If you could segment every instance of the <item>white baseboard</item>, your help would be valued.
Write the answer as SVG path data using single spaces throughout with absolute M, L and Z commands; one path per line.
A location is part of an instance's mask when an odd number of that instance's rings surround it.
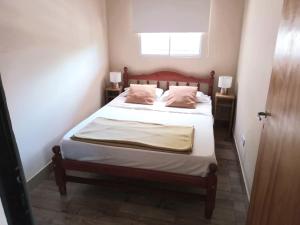
M 44 179 L 48 178 L 48 177 L 52 170 L 51 164 L 51 160 L 48 164 L 32 177 L 27 181 L 27 186 L 29 191 L 33 190 L 33 189 L 41 183 Z
M 247 195 L 249 202 L 250 200 L 250 193 L 249 188 L 250 190 L 248 182 L 246 178 L 245 169 L 244 171 L 243 161 L 241 160 L 240 151 L 238 148 L 238 147 L 235 136 L 233 134 L 233 136 L 235 147 L 237 151 L 238 156 L 240 164 L 240 166 L 242 173 L 244 182 Z

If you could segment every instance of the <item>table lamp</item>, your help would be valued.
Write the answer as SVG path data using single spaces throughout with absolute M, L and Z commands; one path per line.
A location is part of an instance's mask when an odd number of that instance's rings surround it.
M 221 88 L 220 93 L 224 95 L 227 95 L 228 93 L 228 88 L 231 88 L 232 82 L 232 77 L 230 76 L 220 76 L 219 79 L 218 83 L 218 87 Z
M 121 82 L 122 74 L 121 72 L 110 72 L 110 81 L 112 84 L 112 88 L 116 89 L 119 88 L 119 82 Z

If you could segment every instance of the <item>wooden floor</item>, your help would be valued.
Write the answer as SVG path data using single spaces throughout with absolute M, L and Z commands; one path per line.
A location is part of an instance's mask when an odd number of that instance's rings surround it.
M 138 192 L 128 191 L 121 189 L 115 189 L 86 185 L 70 183 L 67 185 L 68 193 L 67 197 L 61 197 L 58 192 L 52 175 L 48 179 L 44 181 L 30 193 L 31 201 L 33 212 L 37 225 L 204 225 L 208 224 L 213 225 L 244 225 L 248 203 L 240 169 L 237 155 L 232 142 L 224 138 L 225 134 L 224 129 L 219 128 L 215 130 L 216 148 L 216 152 L 219 170 L 218 175 L 218 185 L 216 207 L 211 221 L 204 219 L 204 203 L 193 196 L 169 195 L 144 191 Z M 146 186 L 150 186 L 155 184 L 142 184 Z

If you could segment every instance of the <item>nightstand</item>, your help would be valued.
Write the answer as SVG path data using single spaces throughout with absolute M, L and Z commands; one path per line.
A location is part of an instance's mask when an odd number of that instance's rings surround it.
M 228 130 L 230 136 L 232 132 L 233 121 L 235 105 L 235 96 L 233 95 L 225 95 L 218 93 L 216 93 L 215 96 L 214 115 L 215 120 L 218 121 L 224 121 L 228 122 Z
M 121 86 L 117 88 L 115 88 L 109 87 L 105 88 L 105 102 L 106 104 L 113 100 L 116 97 L 121 93 L 122 93 L 123 87 Z

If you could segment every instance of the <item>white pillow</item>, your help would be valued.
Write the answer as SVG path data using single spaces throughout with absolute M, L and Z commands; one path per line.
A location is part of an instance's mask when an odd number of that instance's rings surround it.
M 211 97 L 209 96 L 204 94 L 203 92 L 197 91 L 196 98 L 197 103 L 206 103 L 211 102 Z M 167 90 L 167 92 L 166 90 L 162 96 L 161 96 L 160 100 L 163 101 L 167 101 L 169 93 L 169 90 Z
M 198 91 L 196 96 L 198 104 L 199 103 L 207 103 L 211 102 L 211 97 L 207 95 L 206 95 L 202 92 L 200 92 Z
M 157 99 L 161 97 L 164 91 L 162 91 L 164 90 L 160 88 L 156 88 L 156 97 Z M 126 89 L 125 87 L 123 94 L 122 92 L 121 96 L 126 97 L 128 93 L 129 89 L 129 87 L 127 87 Z

